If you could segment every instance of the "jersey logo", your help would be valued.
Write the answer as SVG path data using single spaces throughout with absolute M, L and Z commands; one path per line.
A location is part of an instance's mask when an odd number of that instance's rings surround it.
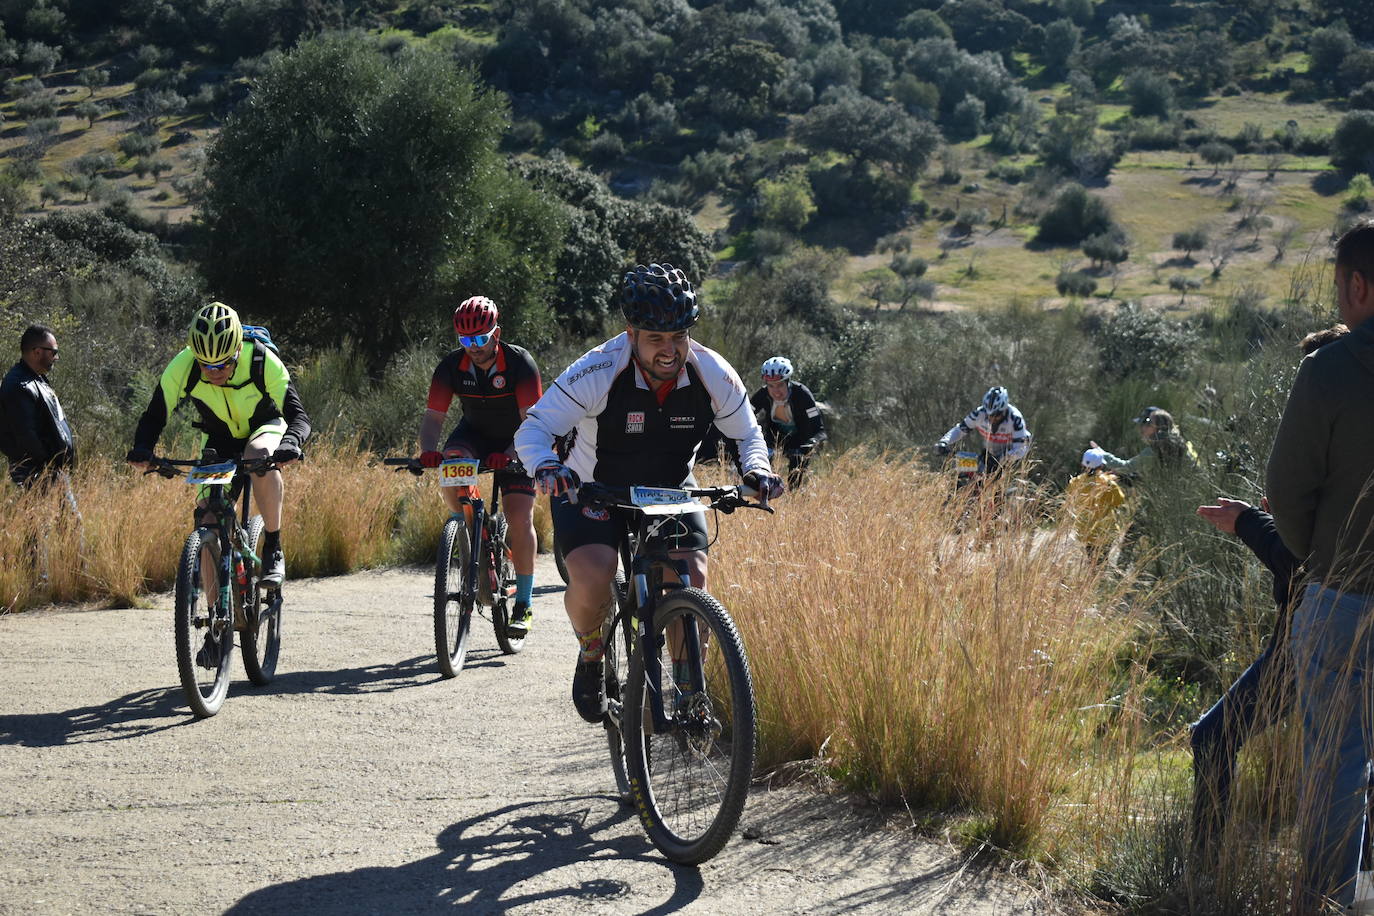
M 506 384 L 506 378 L 502 375 L 495 375 L 491 381 L 493 388 L 498 389 L 503 389 Z
M 668 418 L 670 427 L 676 429 L 689 429 L 695 426 L 696 422 L 696 417 L 692 416 L 674 416 Z
M 566 379 L 566 384 L 571 385 L 590 373 L 606 368 L 610 368 L 613 364 L 613 360 L 606 360 L 602 362 L 588 366 L 580 371 L 575 373 Z
M 645 425 L 645 412 L 627 412 L 625 433 L 643 433 Z
M 595 509 L 591 507 L 583 507 L 581 511 L 584 516 L 590 520 L 600 522 L 608 521 L 610 517 L 608 509 Z

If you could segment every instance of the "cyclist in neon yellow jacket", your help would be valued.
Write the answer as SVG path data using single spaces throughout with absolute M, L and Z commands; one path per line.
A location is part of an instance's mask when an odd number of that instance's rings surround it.
M 191 325 L 188 345 L 171 360 L 140 419 L 127 460 L 145 471 L 169 415 L 183 400 L 189 399 L 200 414 L 195 426 L 204 432 L 203 448 L 215 450 L 220 459 L 272 457 L 280 465 L 301 458 L 301 447 L 311 431 L 309 421 L 284 364 L 270 348 L 258 340 L 245 339 L 241 322 L 232 307 L 214 301 L 198 311 Z M 286 574 L 280 536 L 284 489 L 279 469 L 252 477 L 253 496 L 264 522 L 265 535 L 262 584 L 279 588 Z

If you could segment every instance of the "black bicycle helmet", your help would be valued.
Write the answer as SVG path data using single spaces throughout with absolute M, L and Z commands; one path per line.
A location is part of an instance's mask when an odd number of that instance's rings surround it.
M 624 274 L 621 290 L 621 308 L 627 322 L 631 327 L 647 331 L 675 332 L 689 328 L 695 324 L 700 314 L 692 286 L 683 272 L 669 263 L 637 266 Z

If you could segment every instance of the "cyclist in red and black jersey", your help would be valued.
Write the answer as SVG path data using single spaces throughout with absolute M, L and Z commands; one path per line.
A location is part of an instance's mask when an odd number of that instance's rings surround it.
M 420 429 L 421 464 L 436 468 L 445 457 L 472 457 L 497 470 L 495 481 L 502 495 L 517 582 L 516 600 L 507 630 L 512 638 L 525 638 L 530 628 L 536 537 L 533 524 L 534 480 L 521 474 L 502 471 L 514 455 L 513 438 L 526 413 L 543 394 L 539 370 L 528 350 L 500 341 L 499 313 L 494 301 L 475 295 L 457 306 L 453 319 L 460 346 L 442 359 L 432 377 L 425 416 Z M 461 401 L 462 417 L 440 450 L 437 444 L 447 412 L 455 396 Z M 461 512 L 459 488 L 440 489 L 450 511 Z

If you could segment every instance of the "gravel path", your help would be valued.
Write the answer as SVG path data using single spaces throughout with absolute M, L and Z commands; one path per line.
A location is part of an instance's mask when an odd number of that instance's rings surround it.
M 476 621 L 466 668 L 456 680 L 441 680 L 432 659 L 431 574 L 423 570 L 392 570 L 288 583 L 282 661 L 274 684 L 253 689 L 239 669 L 224 708 L 209 721 L 192 720 L 177 687 L 169 595 L 156 598 L 151 608 L 91 611 L 56 608 L 0 618 L 0 913 L 416 913 L 462 907 L 465 913 L 892 913 L 1017 914 L 1055 911 L 1005 874 L 971 867 L 945 847 L 879 825 L 873 811 L 799 789 L 754 791 L 736 837 L 717 858 L 696 870 L 669 865 L 646 840 L 631 812 L 616 802 L 602 732 L 577 718 L 567 696 L 574 644 L 561 609 L 561 586 L 538 589 L 536 627 L 522 655 L 502 657 L 486 621 Z M 558 582 L 551 563 L 541 556 L 538 581 Z

